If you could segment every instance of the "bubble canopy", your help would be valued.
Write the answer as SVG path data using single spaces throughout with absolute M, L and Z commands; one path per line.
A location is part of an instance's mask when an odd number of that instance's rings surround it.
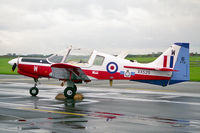
M 76 48 L 72 48 L 71 46 L 67 48 L 67 49 L 56 54 L 54 54 L 46 59 L 48 60 L 48 61 L 52 63 L 68 63 L 72 64 L 79 63 L 88 63 L 90 57 L 92 53 L 92 51 L 87 49 Z

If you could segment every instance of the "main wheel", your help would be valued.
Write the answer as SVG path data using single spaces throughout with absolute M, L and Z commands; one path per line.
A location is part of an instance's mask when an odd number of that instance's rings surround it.
M 76 93 L 74 89 L 75 88 L 69 87 L 67 87 L 64 91 L 65 98 L 66 97 L 70 99 L 74 99 L 72 98 L 74 97 Z
M 39 89 L 36 87 L 32 87 L 32 89 L 31 87 L 29 91 L 32 96 L 37 96 L 38 92 L 39 94 Z
M 78 86 L 74 85 L 74 91 L 77 92 L 77 87 Z

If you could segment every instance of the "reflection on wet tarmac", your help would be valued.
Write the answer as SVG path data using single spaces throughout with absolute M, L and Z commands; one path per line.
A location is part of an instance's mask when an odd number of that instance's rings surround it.
M 24 91 L 29 88 L 29 84 L 20 85 L 16 84 L 0 84 L 0 132 L 17 132 L 21 131 L 30 132 L 45 132 L 49 133 L 66 132 L 118 132 L 167 132 L 198 132 L 200 129 L 200 117 L 199 119 L 200 111 L 200 97 L 190 94 L 181 93 L 169 92 L 163 92 L 147 91 L 116 89 L 100 88 L 80 87 L 79 91 L 86 97 L 81 101 L 77 101 L 68 99 L 60 101 L 55 99 L 56 94 L 60 93 L 60 90 L 54 86 L 47 85 L 41 86 L 40 95 L 37 97 L 31 97 L 28 93 L 24 95 Z

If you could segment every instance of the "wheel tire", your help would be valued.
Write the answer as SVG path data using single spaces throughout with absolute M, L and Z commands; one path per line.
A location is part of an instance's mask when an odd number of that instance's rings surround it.
M 64 91 L 65 98 L 66 97 L 70 99 L 74 99 L 72 98 L 74 97 L 76 93 L 74 89 L 75 88 L 69 87 L 67 87 Z
M 36 87 L 32 87 L 32 89 L 31 87 L 29 91 L 32 96 L 37 96 L 38 92 L 39 94 L 39 89 Z
M 78 86 L 74 85 L 74 91 L 77 92 L 77 87 Z

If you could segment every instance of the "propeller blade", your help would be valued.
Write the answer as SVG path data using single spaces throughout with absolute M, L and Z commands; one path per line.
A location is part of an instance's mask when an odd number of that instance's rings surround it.
M 12 67 L 12 71 L 14 72 L 16 68 L 17 64 L 15 62 L 14 65 Z

